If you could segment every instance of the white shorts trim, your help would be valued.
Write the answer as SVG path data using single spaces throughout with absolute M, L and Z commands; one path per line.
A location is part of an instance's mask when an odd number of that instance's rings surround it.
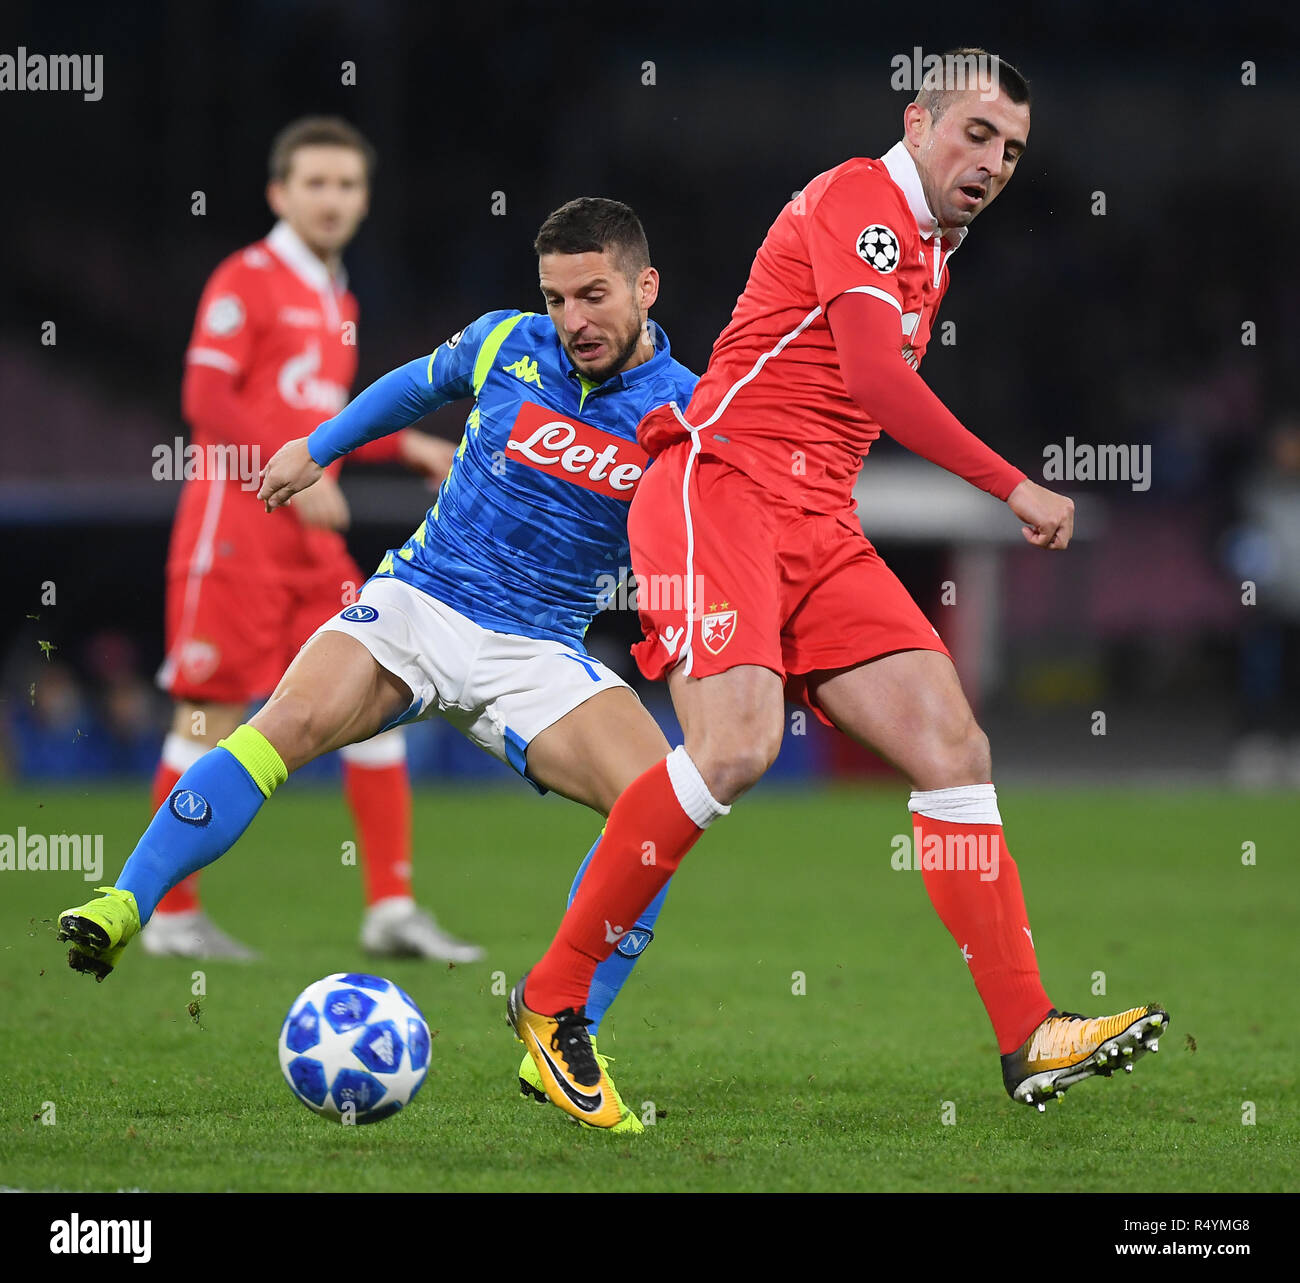
M 526 752 L 532 739 L 589 698 L 607 689 L 627 688 L 627 683 L 601 662 L 563 643 L 502 633 L 481 626 L 434 597 L 396 578 L 373 578 L 364 585 L 357 602 L 321 625 L 316 632 L 340 631 L 361 642 L 381 666 L 404 681 L 414 696 L 410 707 L 392 726 L 439 714 L 471 740 L 535 784 L 526 773 Z

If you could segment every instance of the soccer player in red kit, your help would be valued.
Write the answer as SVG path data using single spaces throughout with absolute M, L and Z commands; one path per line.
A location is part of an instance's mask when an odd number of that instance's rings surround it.
M 280 220 L 266 238 L 233 254 L 218 266 L 203 291 L 186 360 L 181 403 L 204 467 L 182 489 L 167 561 L 166 655 L 158 681 L 177 703 L 154 782 L 154 808 L 165 802 L 183 772 L 243 721 L 249 701 L 269 694 L 301 645 L 323 621 L 354 600 L 366 578 L 348 553 L 342 534 L 349 512 L 333 468 L 316 485 L 270 516 L 256 497 L 261 468 L 284 442 L 306 435 L 345 406 L 356 369 L 357 302 L 346 286 L 340 257 L 367 212 L 372 148 L 357 130 L 341 119 L 315 117 L 293 122 L 272 145 L 267 201 Z M 411 794 L 400 728 L 341 751 L 345 792 L 356 823 L 367 902 L 361 944 L 372 953 L 473 961 L 482 951 L 450 936 L 413 901 L 411 885 Z M 141 936 L 146 952 L 187 956 L 248 958 L 252 952 L 217 928 L 200 909 L 195 874 L 167 894 Z M 438 480 L 446 473 L 455 447 L 409 428 L 353 454 L 373 462 L 398 459 Z
M 960 948 L 998 1038 L 1005 1087 L 1014 1099 L 1039 1107 L 1074 1083 L 1154 1051 L 1169 1016 L 1154 1005 L 1096 1019 L 1056 1010 L 1042 987 L 1018 875 L 1001 828 L 987 739 L 974 720 L 943 641 L 863 534 L 851 493 L 864 456 L 881 431 L 1008 504 L 1033 547 L 1063 551 L 1073 532 L 1073 503 L 1033 482 L 963 427 L 917 375 L 949 279 L 950 261 L 972 222 L 1002 191 L 1025 148 L 1030 124 L 1029 89 L 1018 71 L 979 50 L 958 50 L 947 60 L 986 58 L 994 73 L 980 91 L 952 83 L 922 91 L 904 113 L 904 138 L 880 159 L 852 159 L 816 177 L 779 215 L 755 258 L 747 284 L 686 410 L 672 403 L 643 419 L 638 438 L 654 459 L 633 501 L 628 524 L 637 582 L 681 582 L 681 609 L 671 593 L 650 594 L 640 613 L 646 639 L 633 650 L 645 676 L 667 679 L 686 742 L 624 791 L 551 948 L 511 994 L 511 1017 L 537 1024 L 578 1007 L 618 925 L 635 920 L 707 826 L 762 776 L 779 752 L 786 696 L 890 761 L 909 781 L 916 854 L 931 901 Z

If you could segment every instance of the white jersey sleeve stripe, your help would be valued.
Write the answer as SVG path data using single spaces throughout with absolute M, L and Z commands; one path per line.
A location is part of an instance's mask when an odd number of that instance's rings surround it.
M 240 366 L 236 359 L 228 354 L 215 349 L 199 348 L 190 348 L 185 355 L 187 363 L 209 366 L 234 374 L 240 373 Z
M 844 293 L 863 293 L 880 299 L 890 304 L 901 316 L 902 312 L 902 307 L 899 301 L 893 295 L 886 291 L 869 285 L 848 288 Z

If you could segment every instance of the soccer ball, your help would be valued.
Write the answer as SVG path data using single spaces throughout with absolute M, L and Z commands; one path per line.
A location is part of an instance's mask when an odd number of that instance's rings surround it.
M 400 987 L 385 979 L 362 973 L 337 973 L 313 983 L 295 999 L 284 1022 L 279 1039 L 279 1063 L 291 1091 L 308 1109 L 337 1122 L 357 1124 L 374 1123 L 401 1111 L 416 1094 L 427 1076 L 431 1042 L 429 1028 L 417 1005 Z

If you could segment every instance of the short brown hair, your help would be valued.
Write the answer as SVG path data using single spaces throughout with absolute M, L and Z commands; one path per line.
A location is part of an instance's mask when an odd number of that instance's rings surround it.
M 536 237 L 534 247 L 539 257 L 549 253 L 576 254 L 587 252 L 608 252 L 630 282 L 650 264 L 648 244 L 642 224 L 633 210 L 624 203 L 607 198 L 581 197 L 568 202 L 551 213 L 543 223 Z
M 1018 105 L 1030 103 L 1030 90 L 1026 78 L 1009 62 L 979 47 L 961 47 L 946 52 L 943 56 L 945 67 L 952 65 L 949 60 L 961 60 L 967 63 L 977 60 L 995 59 L 999 88 L 1011 102 Z M 945 85 L 937 88 L 922 87 L 915 100 L 917 105 L 930 112 L 933 120 L 937 121 L 947 108 L 956 92 L 952 86 Z
M 310 116 L 293 121 L 276 135 L 269 154 L 269 176 L 272 181 L 283 182 L 288 178 L 293 156 L 298 149 L 307 146 L 338 146 L 352 149 L 361 155 L 365 164 L 367 181 L 373 176 L 377 158 L 374 148 L 358 129 L 340 117 Z

